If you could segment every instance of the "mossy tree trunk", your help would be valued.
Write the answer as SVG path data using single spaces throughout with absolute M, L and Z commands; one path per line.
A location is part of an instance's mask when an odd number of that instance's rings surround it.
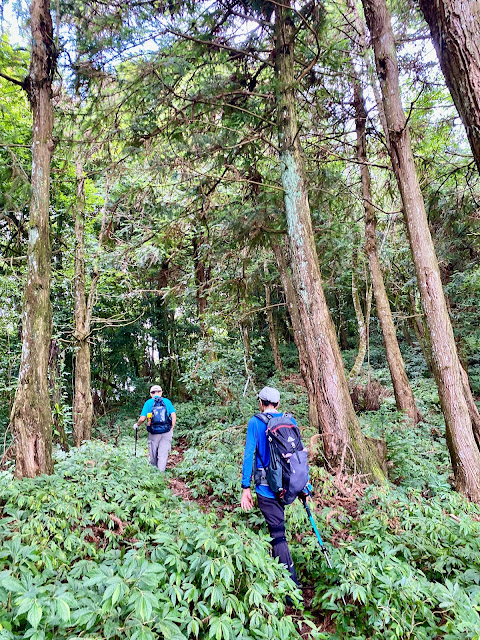
M 316 404 L 321 430 L 325 457 L 332 470 L 339 470 L 346 453 L 362 472 L 379 481 L 385 480 L 375 453 L 368 445 L 362 433 L 351 402 L 335 330 L 325 298 L 315 245 L 307 191 L 304 165 L 295 107 L 295 94 L 294 51 L 295 28 L 289 2 L 275 4 L 275 58 L 277 117 L 279 139 L 281 174 L 284 191 L 288 233 L 292 263 L 292 278 L 296 292 L 303 334 L 310 359 Z
M 470 416 L 464 392 L 459 360 L 441 281 L 439 268 L 430 232 L 411 147 L 409 130 L 401 101 L 395 44 L 390 15 L 385 0 L 362 0 L 374 49 L 377 72 L 380 81 L 383 103 L 390 143 L 390 156 L 401 194 L 405 220 L 431 348 L 432 364 L 446 425 L 447 441 L 457 488 L 471 500 L 480 501 L 480 453 L 474 438 Z
M 50 169 L 54 143 L 52 137 L 53 126 L 52 83 L 56 60 L 49 0 L 32 0 L 30 7 L 32 46 L 29 74 L 25 83 L 33 118 L 31 194 L 27 259 L 27 276 L 23 302 L 22 323 L 22 352 L 18 383 L 11 415 L 11 423 L 15 441 L 16 471 L 16 477 L 30 477 L 52 472 L 52 420 L 48 384 L 48 367 L 52 322 L 50 298 L 51 268 L 51 250 L 49 221 L 50 181 Z

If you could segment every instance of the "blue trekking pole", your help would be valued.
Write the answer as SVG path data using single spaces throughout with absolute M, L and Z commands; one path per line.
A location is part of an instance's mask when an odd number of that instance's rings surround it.
M 300 496 L 306 511 L 314 532 L 316 536 L 322 552 L 329 568 L 334 569 L 331 562 L 326 548 L 320 534 L 318 530 L 310 509 L 307 503 L 307 496 L 311 493 L 311 489 L 308 484 L 305 490 L 309 492 L 307 494 L 304 489 L 304 492 Z M 342 594 L 341 598 L 344 605 L 346 606 L 346 602 Z

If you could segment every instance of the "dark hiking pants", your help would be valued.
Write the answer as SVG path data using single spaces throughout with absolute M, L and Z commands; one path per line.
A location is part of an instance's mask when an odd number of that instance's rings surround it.
M 285 522 L 284 507 L 275 498 L 268 498 L 257 494 L 257 499 L 258 505 L 265 519 L 271 536 L 272 552 L 273 557 L 278 558 L 281 563 L 284 564 L 290 573 L 292 579 L 297 585 L 299 584 L 295 569 L 285 535 Z

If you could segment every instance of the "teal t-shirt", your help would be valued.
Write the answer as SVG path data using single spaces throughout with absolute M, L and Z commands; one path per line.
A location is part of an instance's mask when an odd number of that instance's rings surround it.
M 141 416 L 146 417 L 148 413 L 152 413 L 154 402 L 154 398 L 149 398 L 145 403 L 141 412 Z M 176 413 L 173 405 L 169 399 L 162 397 L 163 400 L 169 416 L 173 413 Z

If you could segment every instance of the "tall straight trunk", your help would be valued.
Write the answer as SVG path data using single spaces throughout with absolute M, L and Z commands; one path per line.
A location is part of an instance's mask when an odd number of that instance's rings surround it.
M 377 313 L 381 328 L 385 346 L 386 354 L 395 396 L 397 408 L 404 412 L 416 423 L 420 417 L 406 372 L 404 363 L 398 343 L 389 301 L 384 282 L 382 270 L 377 249 L 376 234 L 376 218 L 371 187 L 371 180 L 367 154 L 366 123 L 367 115 L 365 107 L 363 93 L 359 80 L 355 78 L 353 83 L 357 144 L 357 156 L 360 166 L 364 206 L 365 238 L 365 250 L 368 260 L 373 290 L 377 309 Z
M 314 380 L 315 373 L 313 368 L 313 364 L 310 358 L 304 336 L 295 292 L 282 245 L 276 239 L 271 238 L 270 243 L 275 256 L 284 292 L 293 330 L 293 338 L 298 352 L 300 373 L 304 381 L 307 390 L 309 413 L 309 425 L 317 431 L 320 431 L 316 402 Z
M 350 389 L 359 375 L 366 356 L 369 337 L 369 327 L 371 310 L 372 294 L 372 287 L 367 287 L 365 311 L 365 315 L 363 312 L 360 299 L 357 273 L 356 272 L 356 262 L 357 264 L 356 252 L 354 255 L 352 273 L 352 296 L 357 322 L 359 337 L 359 344 L 356 358 L 352 368 L 347 378 Z
M 324 455 L 331 468 L 339 469 L 346 454 L 359 469 L 379 481 L 385 480 L 375 453 L 368 445 L 362 433 L 351 402 L 335 330 L 325 298 L 315 246 L 306 182 L 305 172 L 295 107 L 294 41 L 295 31 L 289 1 L 275 4 L 275 71 L 277 83 L 277 112 L 281 173 L 284 192 L 288 234 L 292 261 L 292 278 L 296 290 L 303 333 L 312 364 L 314 390 L 322 436 Z
M 279 349 L 273 314 L 271 306 L 271 297 L 269 283 L 267 282 L 268 274 L 268 265 L 266 261 L 264 262 L 265 286 L 264 284 L 265 292 L 265 309 L 270 343 L 274 360 L 276 370 L 283 372 L 284 368 Z
M 480 170 L 480 0 L 419 0 L 420 7 L 429 26 L 432 38 L 444 77 L 458 112 L 463 122 L 478 170 Z
M 440 276 L 438 264 L 430 232 L 411 147 L 409 131 L 401 102 L 395 44 L 390 15 L 385 0 L 362 0 L 374 48 L 377 71 L 379 77 L 390 142 L 390 156 L 401 194 L 406 225 L 431 347 L 433 370 L 445 419 L 447 441 L 458 491 L 475 501 L 480 501 L 480 452 L 475 442 L 468 408 L 464 393 L 459 361 Z
M 74 303 L 75 325 L 74 337 L 75 341 L 75 381 L 73 409 L 73 437 L 75 446 L 80 446 L 82 442 L 91 438 L 91 434 L 93 415 L 93 404 L 91 392 L 91 370 L 89 337 L 91 325 L 91 309 L 87 302 L 86 293 L 85 252 L 85 196 L 83 163 L 79 158 L 75 164 L 77 188 L 76 197 L 76 209 L 74 213 L 75 237 L 74 282 Z M 95 279 L 91 287 L 95 287 Z
M 15 441 L 16 466 L 15 471 L 17 477 L 30 477 L 52 472 L 52 418 L 48 386 L 48 363 L 52 324 L 50 297 L 51 267 L 51 251 L 49 221 L 49 196 L 51 159 L 54 147 L 52 136 L 53 126 L 52 83 L 56 60 L 49 0 L 32 0 L 30 7 L 32 43 L 32 49 L 29 73 L 25 83 L 33 118 L 31 194 L 27 262 L 27 277 L 24 295 L 22 319 L 22 352 L 18 383 L 11 415 L 11 423 Z

